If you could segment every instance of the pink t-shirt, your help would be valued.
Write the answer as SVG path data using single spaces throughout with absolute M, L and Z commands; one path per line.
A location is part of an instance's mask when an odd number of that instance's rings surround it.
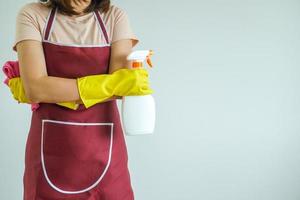
M 98 25 L 93 12 L 78 16 L 68 16 L 61 13 L 57 12 L 56 18 L 53 24 L 53 29 L 49 38 L 49 41 L 56 43 L 71 45 L 97 45 L 105 44 L 105 38 Z M 13 47 L 14 51 L 17 43 L 23 40 L 31 40 L 42 41 L 43 39 L 44 29 L 50 9 L 50 8 L 40 3 L 36 2 L 37 3 L 30 3 L 23 6 L 18 13 L 16 23 L 16 30 L 15 41 Z M 100 14 L 106 28 L 109 38 L 109 42 L 112 43 L 119 40 L 126 39 L 131 39 L 134 47 L 138 42 L 139 40 L 133 32 L 131 28 L 128 16 L 124 10 L 114 5 L 111 5 L 108 12 Z

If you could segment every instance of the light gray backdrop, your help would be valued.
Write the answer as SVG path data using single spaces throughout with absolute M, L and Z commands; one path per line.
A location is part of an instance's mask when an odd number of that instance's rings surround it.
M 139 0 L 123 1 L 119 0 L 114 2 L 127 11 L 134 31 L 141 41 L 137 49 L 146 49 L 151 48 L 155 50 L 154 62 L 155 66 L 150 72 L 151 81 L 157 105 L 157 122 L 154 136 L 134 137 L 127 137 L 132 182 L 137 200 L 296 200 L 300 200 L 300 92 L 300 68 L 300 0 L 198 0 L 182 1 L 160 0 L 143 1 Z M 17 200 L 22 199 L 22 181 L 25 144 L 30 122 L 30 107 L 23 105 L 19 105 L 13 101 L 7 88 L 2 84 L 0 88 L 1 96 L 1 124 L 0 199 Z M 0 13 L 1 27 L 0 39 L 1 63 L 9 59 L 15 59 L 16 55 L 11 49 L 14 37 L 16 12 L 27 1 L 23 0 L 6 1 L 2 0 Z

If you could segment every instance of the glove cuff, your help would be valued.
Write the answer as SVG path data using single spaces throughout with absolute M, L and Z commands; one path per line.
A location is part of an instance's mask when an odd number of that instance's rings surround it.
M 86 108 L 88 108 L 96 104 L 106 100 L 113 96 L 112 91 L 113 91 L 111 86 L 110 88 L 110 83 L 111 75 L 104 74 L 100 75 L 95 75 L 78 78 L 77 79 L 78 93 L 79 91 L 80 98 Z

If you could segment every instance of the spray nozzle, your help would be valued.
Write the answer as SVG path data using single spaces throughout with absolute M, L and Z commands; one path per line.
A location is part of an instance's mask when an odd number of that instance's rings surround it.
M 138 50 L 140 51 L 135 51 L 130 54 L 127 58 L 127 60 L 133 61 L 132 66 L 133 68 L 142 67 L 143 65 L 143 63 L 146 59 L 147 64 L 151 67 L 153 67 L 153 65 L 150 58 L 154 53 L 153 50 Z

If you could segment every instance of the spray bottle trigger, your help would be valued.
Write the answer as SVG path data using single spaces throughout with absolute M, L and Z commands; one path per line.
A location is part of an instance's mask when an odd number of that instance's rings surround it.
M 145 58 L 147 58 L 147 62 L 150 67 L 152 68 L 153 66 L 152 62 L 150 58 L 154 53 L 154 51 L 153 50 L 149 50 L 149 53 L 147 57 Z
M 152 62 L 149 56 L 147 56 L 147 61 L 148 65 L 152 68 L 153 66 Z

